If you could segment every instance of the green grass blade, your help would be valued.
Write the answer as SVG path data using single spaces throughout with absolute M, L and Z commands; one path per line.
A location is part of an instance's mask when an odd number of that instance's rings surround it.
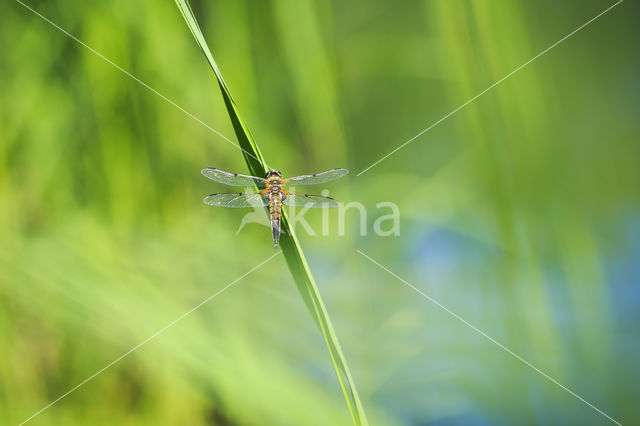
M 285 211 L 283 210 L 282 227 L 285 232 L 281 235 L 280 245 L 289 268 L 300 293 L 314 320 L 318 326 L 327 344 L 335 370 L 353 420 L 356 425 L 367 425 L 367 420 L 353 380 L 327 312 L 298 240 L 289 222 Z M 266 163 L 246 124 L 240 115 L 239 110 L 205 40 L 187 0 L 175 0 L 188 26 L 214 72 L 220 87 L 229 116 L 231 120 L 250 173 L 257 176 L 264 176 L 269 168 Z

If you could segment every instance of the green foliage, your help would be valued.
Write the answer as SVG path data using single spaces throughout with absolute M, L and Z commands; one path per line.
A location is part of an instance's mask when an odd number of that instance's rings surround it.
M 353 380 L 333 328 L 332 324 L 293 228 L 287 218 L 286 211 L 283 211 L 282 226 L 284 233 L 280 240 L 280 245 L 294 280 L 314 320 L 318 326 L 326 342 L 341 388 L 343 392 L 353 420 L 356 425 L 367 424 L 365 414 Z M 262 155 L 246 124 L 240 115 L 239 110 L 205 40 L 187 0 L 176 0 L 177 5 L 181 12 L 188 26 L 214 72 L 222 93 L 226 107 L 250 173 L 255 176 L 264 176 L 269 168 Z
M 359 201 L 366 207 L 368 236 L 360 236 L 357 210 L 346 212 L 345 235 L 337 235 L 338 213 L 328 209 L 328 235 L 315 236 L 299 225 L 295 229 L 338 334 L 369 420 L 377 425 L 454 424 L 599 424 L 606 419 L 356 253 L 360 249 L 623 424 L 640 424 L 637 360 L 640 349 L 638 286 L 640 195 L 638 103 L 638 4 L 627 0 L 361 176 L 358 172 L 471 98 L 612 4 L 598 0 L 564 2 L 436 0 L 347 2 L 234 0 L 192 2 L 202 30 L 269 165 L 293 175 L 346 166 L 353 173 L 326 189 L 341 202 Z M 246 167 L 238 149 L 210 130 L 232 137 L 235 130 L 219 88 L 173 2 L 51 0 L 25 3 L 207 124 L 196 121 L 14 1 L 0 2 L 0 424 L 17 424 L 273 254 L 268 228 L 251 222 L 239 234 L 240 212 L 204 206 L 202 196 L 220 189 L 196 172 L 205 165 L 240 171 Z M 298 292 L 282 255 L 277 257 L 35 418 L 29 425 L 208 425 L 352 425 L 316 320 L 313 292 Z M 371 232 L 382 201 L 396 202 L 401 212 L 401 236 L 379 237 Z M 311 210 L 305 217 L 316 234 L 325 222 Z

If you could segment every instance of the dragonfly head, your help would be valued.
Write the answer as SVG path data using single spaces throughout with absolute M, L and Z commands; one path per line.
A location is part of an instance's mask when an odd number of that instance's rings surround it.
M 275 175 L 276 176 L 280 177 L 282 176 L 280 171 L 276 170 L 277 169 L 273 169 L 268 171 L 266 177 L 268 178 Z

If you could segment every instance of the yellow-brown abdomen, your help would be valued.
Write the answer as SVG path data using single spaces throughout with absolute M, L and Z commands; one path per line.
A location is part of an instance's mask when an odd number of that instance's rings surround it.
M 269 203 L 270 216 L 271 220 L 272 234 L 274 242 L 274 247 L 277 247 L 278 245 L 280 233 L 281 207 L 281 195 L 278 190 L 270 192 Z

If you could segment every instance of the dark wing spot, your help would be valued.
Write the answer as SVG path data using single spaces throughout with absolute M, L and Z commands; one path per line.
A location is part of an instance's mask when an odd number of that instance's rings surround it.
M 330 197 L 320 196 L 309 194 L 304 194 L 305 197 L 310 198 L 315 197 L 337 201 L 334 198 Z

